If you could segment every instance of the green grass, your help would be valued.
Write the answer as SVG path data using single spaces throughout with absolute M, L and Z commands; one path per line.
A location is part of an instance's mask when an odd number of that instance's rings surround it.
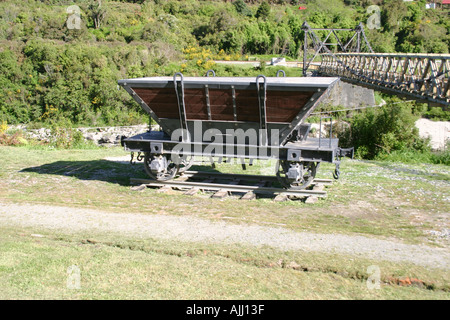
M 7 299 L 449 299 L 448 274 L 438 270 L 429 270 L 421 267 L 366 260 L 328 254 L 319 254 L 300 252 L 281 252 L 268 248 L 253 249 L 241 246 L 194 244 L 148 239 L 125 238 L 117 235 L 68 235 L 51 233 L 44 230 L 14 229 L 2 227 L 0 235 L 0 299 Z M 381 289 L 368 289 L 367 282 L 369 275 L 367 268 L 376 264 L 381 270 Z M 79 287 L 67 286 L 71 265 L 79 269 Z M 415 284 L 407 287 L 399 286 L 396 281 L 407 278 L 421 280 Z
M 450 150 L 446 150 L 442 151 L 437 151 L 433 152 L 431 151 L 427 151 L 421 152 L 412 150 L 410 151 L 394 151 L 389 154 L 382 153 L 375 158 L 378 160 L 391 162 L 412 163 L 419 164 L 423 163 L 436 164 L 450 165 Z
M 0 298 L 7 299 L 448 299 L 448 273 L 411 265 L 374 261 L 340 255 L 299 252 L 282 252 L 268 248 L 186 243 L 145 239 L 98 233 L 84 234 L 66 234 L 37 228 L 0 227 Z M 211 199 L 209 193 L 188 197 L 176 191 L 163 195 L 150 188 L 138 193 L 130 189 L 129 177 L 146 177 L 141 164 L 131 165 L 104 160 L 105 157 L 123 156 L 128 154 L 119 148 L 103 148 L 79 150 L 61 150 L 26 147 L 0 147 L 0 202 L 33 203 L 98 209 L 125 214 L 136 212 L 145 215 L 163 214 L 198 217 L 235 223 L 282 227 L 296 231 L 310 231 L 320 233 L 337 233 L 382 238 L 395 238 L 405 242 L 447 247 L 448 243 L 428 234 L 429 230 L 442 230 L 447 222 L 449 187 L 449 168 L 443 165 L 405 164 L 392 162 L 344 160 L 341 166 L 341 178 L 327 188 L 328 197 L 313 204 L 296 201 L 276 203 L 269 199 L 243 201 L 233 197 L 223 200 Z M 381 290 L 368 290 L 366 284 L 369 265 L 378 265 L 383 273 Z M 81 269 L 81 290 L 67 289 L 67 268 L 74 265 Z M 252 174 L 270 174 L 275 163 L 258 162 L 246 172 Z M 215 169 L 222 172 L 243 173 L 239 164 L 222 163 Z M 334 166 L 325 164 L 320 167 L 319 177 L 330 179 Z M 421 282 L 409 287 L 398 286 L 398 280 L 417 277 Z M 208 166 L 196 166 L 194 169 L 211 170 Z M 31 236 L 38 233 L 45 237 Z
M 422 243 L 439 245 L 439 241 L 428 234 L 429 230 L 442 230 L 441 222 L 445 213 L 450 211 L 447 199 L 449 195 L 449 168 L 441 165 L 399 164 L 387 162 L 344 160 L 341 166 L 341 178 L 327 188 L 328 197 L 313 204 L 307 204 L 301 201 L 274 202 L 270 199 L 260 199 L 253 201 L 241 201 L 234 197 L 221 200 L 211 199 L 209 193 L 187 198 L 180 191 L 162 195 L 152 188 L 139 193 L 130 189 L 129 181 L 130 177 L 147 178 L 141 164 L 131 165 L 104 160 L 105 157 L 124 156 L 128 154 L 119 148 L 104 148 L 85 150 L 60 150 L 0 147 L 0 177 L 2 181 L 0 188 L 0 200 L 10 202 L 25 202 L 88 207 L 121 212 L 137 212 L 144 214 L 192 215 L 213 220 L 221 219 L 238 223 L 250 223 L 281 226 L 296 231 L 310 231 L 324 233 L 360 234 L 381 237 L 394 237 L 410 243 Z M 217 166 L 216 170 L 229 173 L 271 174 L 275 163 L 260 162 L 242 172 L 240 165 L 223 163 Z M 325 164 L 320 167 L 318 177 L 331 178 L 334 166 Z M 195 166 L 194 169 L 211 170 L 210 166 Z

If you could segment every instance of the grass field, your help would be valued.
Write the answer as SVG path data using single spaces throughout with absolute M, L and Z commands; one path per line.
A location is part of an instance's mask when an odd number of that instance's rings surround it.
M 77 235 L 70 236 L 45 232 L 35 235 L 36 229 L 1 229 L 0 287 L 0 298 L 5 299 L 296 299 L 448 299 L 448 277 L 441 271 L 389 263 L 383 263 L 334 255 L 296 252 L 278 252 L 269 248 L 255 249 L 240 246 L 208 245 L 152 240 L 124 239 L 111 236 Z M 370 276 L 366 269 L 375 263 L 382 271 L 381 288 L 369 290 L 366 284 Z M 79 269 L 79 286 L 73 289 L 68 283 L 71 265 Z M 408 286 L 401 286 L 399 281 L 409 278 L 421 280 Z
M 0 298 L 5 299 L 443 299 L 450 298 L 448 270 L 432 269 L 410 264 L 368 260 L 362 257 L 306 252 L 283 252 L 267 247 L 257 249 L 247 246 L 180 242 L 98 233 L 85 234 L 57 232 L 41 227 L 2 226 L 0 234 Z M 82 150 L 55 150 L 20 147 L 0 147 L 0 202 L 5 203 L 30 203 L 87 208 L 126 214 L 190 216 L 245 225 L 252 224 L 280 227 L 299 232 L 303 231 L 366 236 L 448 249 L 448 237 L 439 236 L 448 228 L 450 169 L 445 166 L 421 164 L 407 165 L 398 163 L 345 160 L 341 166 L 341 178 L 327 189 L 328 197 L 312 204 L 295 201 L 276 203 L 269 199 L 242 201 L 232 197 L 223 200 L 211 199 L 207 193 L 188 198 L 180 193 L 162 194 L 150 189 L 139 192 L 130 190 L 129 177 L 145 177 L 142 166 L 109 161 L 104 158 L 127 155 L 121 148 Z M 367 286 L 370 276 L 367 267 L 377 265 L 381 271 L 381 288 L 369 290 Z M 67 285 L 71 266 L 76 266 L 80 274 L 80 289 L 69 289 Z M 269 162 L 252 166 L 248 173 L 267 174 L 271 169 Z M 220 164 L 217 169 L 224 172 L 240 172 L 239 165 Z M 318 176 L 331 179 L 332 166 L 322 166 Z

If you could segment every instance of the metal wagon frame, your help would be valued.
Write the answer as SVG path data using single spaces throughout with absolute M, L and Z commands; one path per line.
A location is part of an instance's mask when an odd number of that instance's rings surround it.
M 277 73 L 277 77 L 266 77 L 260 74 L 256 78 L 246 77 L 216 77 L 214 71 L 210 70 L 205 77 L 185 77 L 180 73 L 175 73 L 173 77 L 156 77 L 118 80 L 119 85 L 123 87 L 160 127 L 162 131 L 151 131 L 131 137 L 124 137 L 121 142 L 126 151 L 143 153 L 145 169 L 151 178 L 163 181 L 173 179 L 176 175 L 181 174 L 191 166 L 194 157 L 209 157 L 213 163 L 213 158 L 238 158 L 244 166 L 245 161 L 277 159 L 275 173 L 283 187 L 289 189 L 303 189 L 311 183 L 321 162 L 327 162 L 336 164 L 335 179 L 339 176 L 340 158 L 346 153 L 338 145 L 338 139 L 330 137 L 309 138 L 310 125 L 304 122 L 325 95 L 340 80 L 336 78 L 311 78 L 279 77 L 281 70 Z M 255 131 L 257 135 L 250 135 Z

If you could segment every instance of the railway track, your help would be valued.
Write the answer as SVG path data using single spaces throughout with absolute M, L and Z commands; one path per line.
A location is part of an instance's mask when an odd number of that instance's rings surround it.
M 314 203 L 319 198 L 327 197 L 327 192 L 323 189 L 333 182 L 329 179 L 314 179 L 309 188 L 300 190 L 290 189 L 285 189 L 277 186 L 277 178 L 273 176 L 250 175 L 244 174 L 230 174 L 210 172 L 187 171 L 178 178 L 168 181 L 160 181 L 148 179 L 143 179 L 131 178 L 130 181 L 133 190 L 142 190 L 148 187 L 157 188 L 162 192 L 168 191 L 174 189 L 182 191 L 187 195 L 194 195 L 201 191 L 204 192 L 212 192 L 212 198 L 223 198 L 231 195 L 238 196 L 243 200 L 251 200 L 257 197 L 272 197 L 274 201 L 297 200 L 303 199 L 308 203 Z

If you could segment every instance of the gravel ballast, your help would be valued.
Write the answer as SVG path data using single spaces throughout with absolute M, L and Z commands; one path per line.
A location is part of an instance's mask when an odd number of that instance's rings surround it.
M 239 244 L 253 246 L 268 246 L 281 250 L 300 250 L 312 252 L 336 253 L 353 255 L 362 258 L 400 262 L 408 262 L 422 266 L 443 269 L 450 269 L 450 251 L 446 248 L 434 248 L 422 245 L 412 245 L 393 240 L 385 240 L 366 237 L 337 234 L 321 234 L 306 232 L 296 232 L 280 227 L 271 227 L 252 225 L 239 225 L 221 221 L 216 222 L 195 217 L 160 215 L 145 215 L 133 213 L 114 213 L 88 209 L 30 204 L 10 204 L 0 203 L 0 225 L 5 226 L 17 226 L 52 230 L 69 233 L 87 232 L 98 233 L 118 234 L 133 238 L 161 239 L 185 241 L 230 244 Z

